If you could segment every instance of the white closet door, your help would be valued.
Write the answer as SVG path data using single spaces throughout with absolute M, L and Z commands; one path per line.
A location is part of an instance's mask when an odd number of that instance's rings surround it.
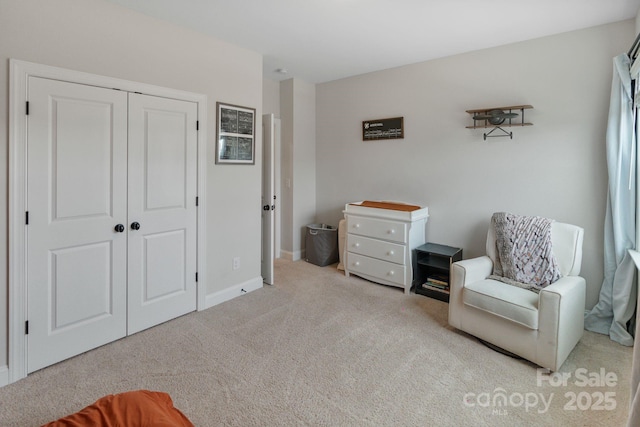
M 122 337 L 126 335 L 126 275 L 127 233 L 114 230 L 118 223 L 126 226 L 127 160 L 127 93 L 119 91 L 39 78 L 29 77 L 28 96 L 29 103 L 27 157 L 28 214 L 27 239 L 28 350 L 27 371 L 31 372 Z
M 196 310 L 196 222 L 197 156 L 197 103 L 129 93 L 129 168 L 128 219 L 129 247 L 128 282 L 128 333 L 130 334 Z

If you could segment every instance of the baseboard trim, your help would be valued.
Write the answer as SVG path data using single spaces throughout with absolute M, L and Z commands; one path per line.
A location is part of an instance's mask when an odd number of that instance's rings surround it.
M 281 250 L 280 257 L 287 260 L 292 261 L 299 261 L 297 260 L 303 259 L 303 251 L 296 251 L 292 252 L 283 250 Z
M 8 380 L 8 375 L 9 371 L 7 365 L 3 365 L 5 366 L 0 366 L 0 387 L 4 387 L 4 386 L 8 385 L 9 381 Z
M 230 300 L 237 297 L 261 288 L 263 287 L 263 281 L 261 276 L 254 278 L 226 289 L 210 294 L 206 296 L 205 309 L 210 308 L 214 306 Z

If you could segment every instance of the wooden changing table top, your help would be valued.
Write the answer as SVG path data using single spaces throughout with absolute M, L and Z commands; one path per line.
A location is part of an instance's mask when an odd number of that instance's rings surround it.
M 351 203 L 351 205 L 357 206 L 394 210 L 408 212 L 413 212 L 422 208 L 419 206 L 406 204 L 394 202 L 376 201 L 364 201 L 360 203 Z

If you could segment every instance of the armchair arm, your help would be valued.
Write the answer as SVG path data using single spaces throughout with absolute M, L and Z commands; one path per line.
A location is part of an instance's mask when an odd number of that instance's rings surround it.
M 487 255 L 475 258 L 459 261 L 452 264 L 450 282 L 450 287 L 452 288 L 456 286 L 460 288 L 467 284 L 486 279 L 493 272 L 493 262 Z
M 547 326 L 551 326 L 555 331 L 559 322 L 565 318 L 576 319 L 576 322 L 582 322 L 581 331 L 583 328 L 583 322 L 584 318 L 586 286 L 585 279 L 579 276 L 564 276 L 552 284 L 541 290 L 539 296 L 540 330 Z
M 539 342 L 543 345 L 538 349 L 540 358 L 550 358 L 542 364 L 555 370 L 559 367 L 583 335 L 584 325 L 584 316 L 586 292 L 586 284 L 585 279 L 579 276 L 565 276 L 543 289 L 539 295 Z M 555 345 L 549 346 L 550 342 Z
M 558 280 L 540 291 L 540 298 L 542 302 L 542 297 L 550 293 L 555 294 L 561 299 L 575 297 L 572 293 L 585 294 L 585 279 L 579 276 L 563 276 Z
M 492 273 L 493 267 L 493 263 L 487 255 L 481 257 L 464 260 L 453 263 L 450 272 L 450 287 L 449 310 L 449 324 L 454 327 L 460 329 L 462 320 L 463 313 L 462 290 L 466 284 L 486 279 Z

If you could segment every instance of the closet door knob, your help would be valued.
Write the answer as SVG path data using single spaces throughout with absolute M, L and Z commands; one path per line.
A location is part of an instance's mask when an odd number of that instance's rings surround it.
M 114 228 L 116 232 L 120 233 L 124 232 L 125 228 L 123 224 L 117 224 Z
M 134 230 L 139 230 L 141 226 L 140 225 L 138 222 L 133 222 L 131 225 L 131 229 Z

